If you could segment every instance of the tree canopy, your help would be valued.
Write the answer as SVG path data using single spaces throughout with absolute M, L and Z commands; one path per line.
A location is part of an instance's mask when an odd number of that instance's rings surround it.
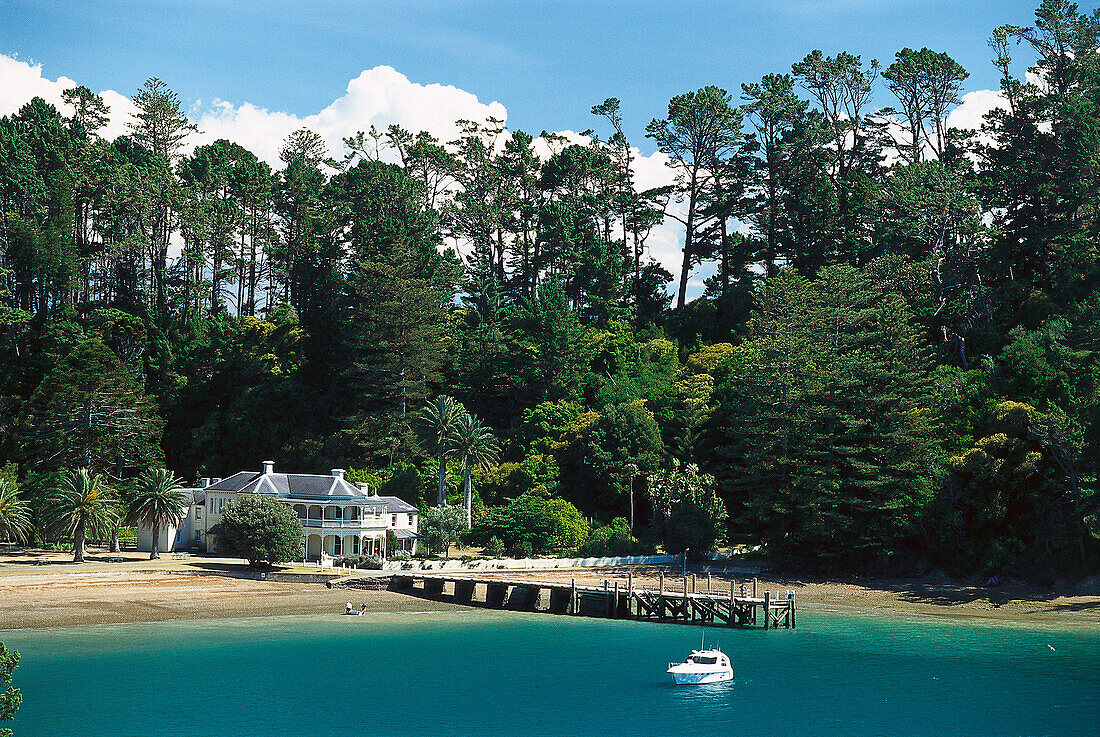
M 48 525 L 49 498 L 76 467 L 121 490 L 150 468 L 168 468 L 187 481 L 256 467 L 262 457 L 305 472 L 338 467 L 423 508 L 464 502 L 475 539 L 522 553 L 577 547 L 598 531 L 592 547 L 702 548 L 725 541 L 758 545 L 780 565 L 903 571 L 938 565 L 960 574 L 1015 573 L 1049 581 L 1100 571 L 1100 262 L 1096 260 L 1100 100 L 1099 17 L 1063 0 L 1043 0 L 1034 16 L 993 30 L 989 45 L 1002 100 L 970 131 L 954 118 L 972 72 L 942 50 L 914 43 L 880 63 L 854 49 L 800 54 L 789 67 L 678 92 L 646 127 L 647 142 L 627 140 L 629 105 L 614 96 L 594 102 L 584 136 L 532 135 L 494 119 L 458 122 L 453 141 L 396 125 L 357 132 L 330 152 L 317 132 L 298 129 L 283 142 L 278 161 L 264 162 L 237 141 L 198 141 L 169 82 L 152 78 L 133 95 L 136 112 L 126 135 L 106 139 L 107 103 L 82 86 L 66 91 L 60 108 L 36 97 L 0 120 L 0 455 L 22 504 L 36 533 L 57 542 L 79 528 Z M 642 188 L 638 143 L 668 156 L 667 185 Z M 625 541 L 615 520 L 630 517 L 632 495 L 636 538 Z M 672 236 L 679 254 L 662 266 Z
M 304 559 L 305 545 L 298 517 L 290 507 L 282 504 L 270 497 L 254 494 L 244 494 L 225 506 L 220 530 L 217 535 L 219 553 L 246 558 L 251 566 L 271 565 Z

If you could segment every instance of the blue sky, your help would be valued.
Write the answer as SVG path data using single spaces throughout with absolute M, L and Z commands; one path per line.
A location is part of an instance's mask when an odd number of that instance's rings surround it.
M 97 90 L 112 89 L 130 95 L 148 76 L 161 76 L 188 104 L 219 99 L 303 115 L 317 112 L 343 94 L 350 79 L 377 65 L 390 65 L 414 82 L 450 84 L 477 95 L 481 102 L 499 101 L 507 107 L 510 126 L 534 132 L 597 126 L 589 107 L 611 95 L 621 98 L 631 139 L 647 153 L 653 146 L 642 138 L 645 122 L 661 114 L 671 95 L 713 83 L 733 91 L 768 72 L 783 71 L 815 47 L 830 53 L 845 49 L 887 62 L 902 46 L 927 46 L 950 53 L 972 73 L 966 90 L 995 88 L 997 84 L 985 42 L 994 27 L 1004 23 L 1030 25 L 1037 0 L 999 2 L 928 0 L 776 0 L 772 2 L 674 2 L 577 0 L 493 2 L 473 0 L 342 2 L 243 2 L 82 0 L 4 0 L 0 16 L 0 53 L 41 64 L 44 77 L 66 76 Z

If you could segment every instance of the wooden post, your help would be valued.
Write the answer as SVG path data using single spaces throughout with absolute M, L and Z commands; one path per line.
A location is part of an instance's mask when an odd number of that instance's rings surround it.
M 627 594 L 627 614 L 628 618 L 632 616 L 633 602 L 633 590 L 632 571 L 628 571 Z
M 665 611 L 664 592 L 664 574 L 661 570 L 659 577 L 660 584 L 658 604 L 658 618 L 663 620 Z
M 707 576 L 707 591 L 709 594 L 712 589 L 712 575 L 710 571 L 708 571 Z
M 683 579 L 683 613 L 686 621 L 689 617 L 689 605 L 688 600 L 687 579 L 687 575 L 685 571 Z
M 616 619 L 619 617 L 619 583 L 617 579 L 614 583 L 614 595 L 611 618 Z
M 735 601 L 734 588 L 733 582 L 731 580 L 730 588 L 729 611 L 729 617 L 727 621 L 727 626 L 732 626 L 734 622 Z
M 753 598 L 757 598 L 757 579 L 755 576 L 753 579 L 752 592 L 752 594 Z
M 571 595 L 569 609 L 569 613 L 576 614 L 577 612 L 577 602 L 576 581 L 574 576 L 571 580 Z
M 771 593 L 769 589 L 764 592 L 764 626 L 765 630 L 769 628 L 770 614 L 770 599 Z
M 790 625 L 792 629 L 796 627 L 795 612 L 795 594 L 792 592 L 789 604 L 790 610 Z
M 693 594 L 696 593 L 697 589 L 696 584 L 696 574 L 693 573 L 691 577 L 692 585 L 691 590 Z

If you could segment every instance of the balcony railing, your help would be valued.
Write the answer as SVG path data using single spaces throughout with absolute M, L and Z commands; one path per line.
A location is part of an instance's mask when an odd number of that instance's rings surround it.
M 382 528 L 387 526 L 385 517 L 369 517 L 371 516 L 358 519 L 339 519 L 299 518 L 300 522 L 303 527 L 317 528 Z

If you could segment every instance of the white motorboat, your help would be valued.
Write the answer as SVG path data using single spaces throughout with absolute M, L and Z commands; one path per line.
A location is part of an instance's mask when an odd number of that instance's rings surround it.
M 693 650 L 683 663 L 670 663 L 666 672 L 670 674 L 677 685 L 696 685 L 718 683 L 730 681 L 734 678 L 734 671 L 727 655 L 717 647 L 706 649 L 701 643 L 700 650 Z

